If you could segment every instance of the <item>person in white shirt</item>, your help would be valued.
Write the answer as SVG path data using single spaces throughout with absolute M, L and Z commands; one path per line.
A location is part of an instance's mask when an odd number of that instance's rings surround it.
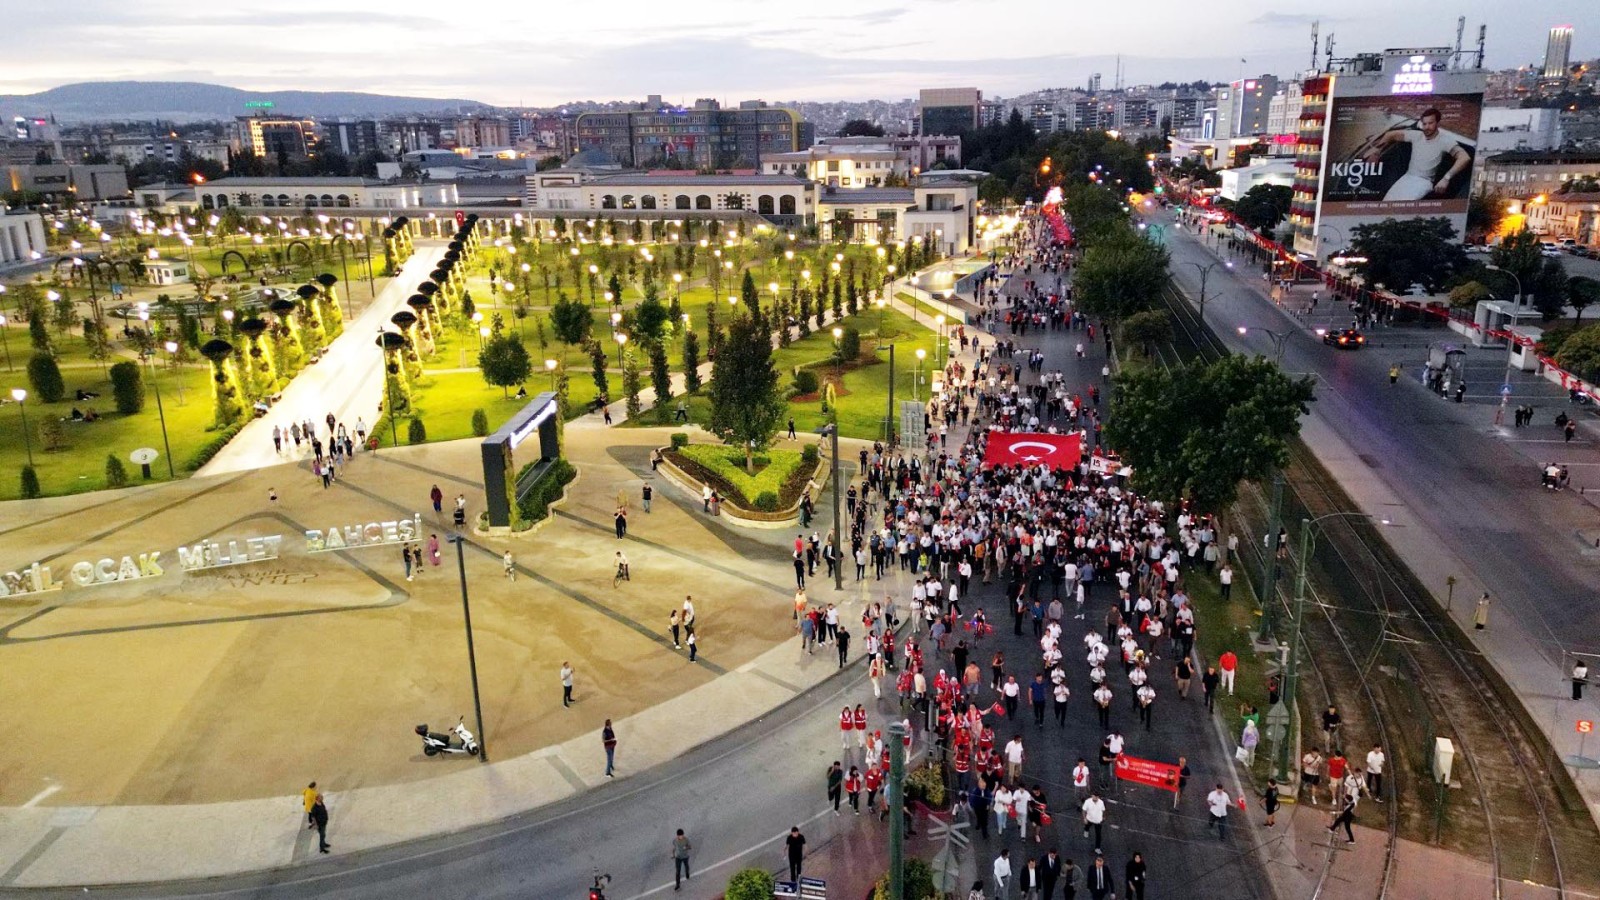
M 1091 775 L 1085 759 L 1080 758 L 1072 771 L 1072 782 L 1078 797 L 1083 797 L 1088 793 Z
M 1002 784 L 994 793 L 992 805 L 996 820 L 996 827 L 997 837 L 1002 836 L 1011 811 L 1013 796 L 1009 788 Z
M 1105 803 L 1099 796 L 1097 791 L 1091 791 L 1090 795 L 1083 803 L 1081 808 L 1083 814 L 1084 836 L 1088 837 L 1092 828 L 1094 832 L 1094 839 L 1095 851 L 1098 855 L 1103 841 L 1103 825 L 1105 813 Z
M 1404 143 L 1410 145 L 1410 156 L 1405 174 L 1391 184 L 1384 197 L 1385 201 L 1414 201 L 1432 197 L 1448 197 L 1455 179 L 1470 165 L 1471 157 L 1453 137 L 1440 133 L 1442 115 L 1438 109 L 1429 107 L 1418 118 L 1416 128 L 1393 128 L 1380 135 L 1364 158 L 1367 163 L 1379 163 L 1389 147 Z M 1451 167 L 1441 176 L 1435 176 L 1446 155 L 1452 159 Z
M 1382 786 L 1383 770 L 1386 763 L 1386 757 L 1380 745 L 1375 744 L 1366 757 L 1366 792 L 1377 802 L 1384 802 L 1382 796 Z
M 1009 849 L 1003 849 L 993 863 L 993 878 L 995 889 L 995 897 L 1000 898 L 1006 898 L 1012 871 L 1009 859 Z
M 1031 792 L 1024 787 L 1019 785 L 1012 795 L 1012 807 L 1019 825 L 1021 838 L 1025 841 L 1027 837 L 1027 825 L 1029 805 L 1033 798 Z
M 1213 791 L 1208 794 L 1206 800 L 1210 815 L 1208 828 L 1215 827 L 1218 831 L 1220 840 L 1225 839 L 1226 822 L 1231 799 L 1221 783 L 1218 783 Z
M 1005 746 L 1005 750 L 1008 779 L 1013 782 L 1019 781 L 1024 757 L 1024 747 L 1020 735 L 1012 738 Z

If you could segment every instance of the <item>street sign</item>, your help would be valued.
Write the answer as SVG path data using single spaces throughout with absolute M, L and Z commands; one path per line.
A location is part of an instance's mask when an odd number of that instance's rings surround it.
M 160 453 L 152 448 L 139 448 L 132 452 L 129 457 L 133 463 L 141 465 L 147 465 L 154 462 L 158 457 Z
M 1593 732 L 1593 722 L 1590 720 L 1577 720 L 1575 728 L 1577 733 L 1586 735 Z
M 1178 788 L 1179 770 L 1177 765 L 1133 757 L 1124 754 L 1118 756 L 1115 765 L 1116 778 L 1165 790 L 1176 792 Z

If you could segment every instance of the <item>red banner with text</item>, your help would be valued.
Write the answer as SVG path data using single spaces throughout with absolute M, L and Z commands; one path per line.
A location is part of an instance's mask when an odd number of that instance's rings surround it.
M 1178 791 L 1179 769 L 1177 765 L 1123 755 L 1118 756 L 1115 765 L 1116 778 L 1174 792 Z

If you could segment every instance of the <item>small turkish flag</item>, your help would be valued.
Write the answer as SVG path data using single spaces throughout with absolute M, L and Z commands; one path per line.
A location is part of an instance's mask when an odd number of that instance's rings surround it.
M 1066 435 L 1042 433 L 992 432 L 988 437 L 984 459 L 986 465 L 1045 465 L 1058 469 L 1070 469 L 1077 466 L 1082 457 L 1081 436 L 1075 433 Z

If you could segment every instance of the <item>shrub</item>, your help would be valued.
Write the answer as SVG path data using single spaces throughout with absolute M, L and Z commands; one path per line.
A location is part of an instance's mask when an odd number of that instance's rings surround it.
M 923 900 L 927 898 L 941 896 L 935 889 L 933 878 L 933 871 L 929 863 L 914 857 L 907 857 L 904 862 L 903 877 L 903 896 L 898 900 Z M 875 885 L 871 900 L 893 900 L 887 872 Z
M 65 387 L 59 367 L 53 356 L 46 352 L 38 352 L 33 355 L 27 366 L 29 381 L 35 394 L 40 401 L 51 403 L 58 402 L 64 397 Z
M 38 425 L 41 446 L 47 453 L 65 449 L 67 444 L 63 427 L 60 419 L 54 416 L 48 416 Z
M 794 374 L 793 382 L 795 393 L 804 395 L 816 393 L 819 389 L 819 379 L 814 371 L 807 369 L 802 369 Z
M 145 391 L 139 366 L 134 361 L 122 361 L 110 367 L 109 373 L 111 378 L 113 398 L 118 412 L 127 415 L 142 411 L 145 400 Z
M 474 435 L 480 437 L 488 436 L 489 430 L 488 419 L 485 410 L 481 409 L 474 409 L 471 419 L 472 430 Z
M 758 454 L 755 458 L 757 465 L 763 467 L 753 475 L 744 472 L 744 455 L 741 448 L 713 445 L 692 445 L 678 449 L 680 458 L 688 460 L 707 472 L 731 491 L 736 502 L 742 506 L 751 506 L 762 493 L 770 492 L 779 497 L 783 497 L 785 486 L 800 468 L 800 453 L 792 450 L 771 450 Z
M 243 423 L 236 423 L 216 432 L 216 437 L 196 450 L 185 464 L 186 471 L 195 471 L 202 467 L 222 449 L 243 427 Z
M 548 513 L 548 508 L 551 503 L 560 498 L 563 488 L 575 478 L 577 470 L 565 459 L 557 459 L 552 465 L 551 470 L 522 498 L 518 501 L 518 510 L 524 522 L 531 524 L 544 518 Z
M 813 465 L 817 463 L 819 456 L 819 451 L 816 444 L 805 444 L 801 451 L 801 459 L 803 464 L 809 465 Z
M 749 868 L 737 872 L 729 881 L 723 900 L 771 900 L 775 889 L 775 881 L 771 873 L 757 868 Z
M 859 330 L 853 326 L 844 327 L 840 341 L 840 354 L 843 361 L 850 362 L 857 360 L 861 355 L 861 342 Z
M 409 420 L 407 432 L 407 442 L 412 445 L 425 443 L 427 439 L 425 426 L 423 420 L 419 417 L 413 417 Z
M 670 440 L 672 449 L 681 449 L 689 445 L 689 436 L 685 433 L 681 432 L 671 433 Z
M 128 479 L 128 473 L 121 459 L 114 454 L 110 454 L 107 458 L 105 468 L 106 484 L 108 488 L 118 488 L 126 486 Z
M 20 477 L 20 494 L 23 499 L 29 499 L 38 498 L 42 492 L 36 471 L 32 465 L 22 467 Z
M 906 789 L 908 798 L 919 799 L 931 807 L 940 808 L 946 803 L 946 790 L 942 773 L 937 765 L 930 764 L 916 769 L 906 776 Z
M 762 491 L 755 499 L 754 505 L 757 510 L 765 512 L 776 512 L 779 508 L 779 500 L 778 496 L 774 491 Z

